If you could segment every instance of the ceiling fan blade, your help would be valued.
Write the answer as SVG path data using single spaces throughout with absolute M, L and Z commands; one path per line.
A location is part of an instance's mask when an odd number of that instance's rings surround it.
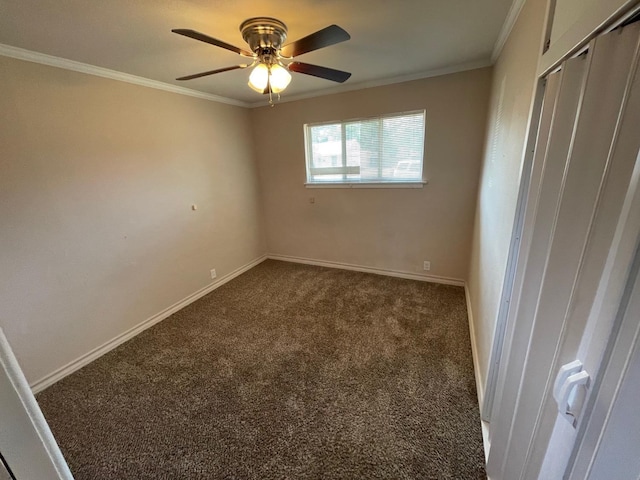
M 341 83 L 345 82 L 351 75 L 351 73 L 325 67 L 298 62 L 294 62 L 288 65 L 289 70 L 296 72 L 305 74 Z
M 280 51 L 281 55 L 291 58 L 319 49 L 345 41 L 351 38 L 349 34 L 343 29 L 336 25 L 332 25 L 325 28 L 296 41 L 286 45 Z
M 229 50 L 244 56 L 251 57 L 254 55 L 251 52 L 244 50 L 222 41 L 211 37 L 196 31 L 189 29 L 173 29 L 172 32 L 216 46 Z
M 203 72 L 182 77 L 175 79 L 179 81 L 189 80 L 206 76 L 224 72 L 239 69 L 245 68 L 249 65 L 242 65 L 232 66 L 214 70 Z

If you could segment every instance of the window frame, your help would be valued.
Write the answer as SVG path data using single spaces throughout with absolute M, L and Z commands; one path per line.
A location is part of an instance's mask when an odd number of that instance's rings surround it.
M 340 120 L 307 123 L 303 124 L 305 159 L 305 188 L 422 188 L 429 182 L 424 178 L 425 172 L 424 166 L 426 133 L 426 109 L 418 109 L 409 111 Z M 419 180 L 415 179 L 352 181 L 310 181 L 311 162 L 313 158 L 311 135 L 311 128 L 326 125 L 339 125 L 341 130 L 342 167 L 338 167 L 342 174 L 348 168 L 346 150 L 346 124 L 363 121 L 380 120 L 411 115 L 423 114 L 422 145 L 421 176 Z

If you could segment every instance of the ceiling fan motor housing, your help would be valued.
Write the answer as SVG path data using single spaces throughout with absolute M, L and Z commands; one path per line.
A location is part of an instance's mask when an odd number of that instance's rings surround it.
M 251 51 L 258 54 L 267 53 L 265 49 L 273 53 L 277 52 L 285 41 L 287 34 L 287 28 L 284 23 L 274 18 L 266 17 L 256 17 L 245 20 L 240 26 L 240 30 L 245 41 L 249 44 Z

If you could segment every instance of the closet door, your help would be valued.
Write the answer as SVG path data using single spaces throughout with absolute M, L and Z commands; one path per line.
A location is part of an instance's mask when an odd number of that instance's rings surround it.
M 578 444 L 572 453 L 566 478 L 576 479 L 603 479 L 603 473 L 609 470 L 609 478 L 637 480 L 640 476 L 640 461 L 637 456 L 640 449 L 640 417 L 637 412 L 640 375 L 640 312 L 639 307 L 640 283 L 638 279 L 640 267 L 640 71 L 640 38 L 637 38 L 623 105 L 620 111 L 616 132 L 610 153 L 611 173 L 606 182 L 620 188 L 601 198 L 601 216 L 605 216 L 624 194 L 624 200 L 607 257 L 590 310 L 581 310 L 578 303 L 573 315 L 586 318 L 586 325 L 581 337 L 569 331 L 566 343 L 568 349 L 577 348 L 577 356 L 584 360 L 585 369 L 595 372 L 583 418 L 578 430 Z M 594 233 L 594 238 L 603 240 L 602 229 Z M 640 31 L 637 25 L 626 29 L 636 32 Z M 601 222 L 608 232 L 614 227 Z
M 489 458 L 488 473 L 493 479 L 561 479 L 575 443 L 576 431 L 582 421 L 579 399 L 589 395 L 616 317 L 616 308 L 602 309 L 598 298 L 608 291 L 609 305 L 619 306 L 629 269 L 607 270 L 609 259 L 621 253 L 622 239 L 617 234 L 626 220 L 623 207 L 629 195 L 631 173 L 637 160 L 640 140 L 637 128 L 640 106 L 635 99 L 638 81 L 636 74 L 640 25 L 631 25 L 593 40 L 586 55 L 565 62 L 554 116 L 544 156 L 545 169 L 537 199 L 523 284 L 515 314 L 517 323 L 531 326 L 528 330 L 519 332 L 526 340 L 526 348 L 510 352 L 510 365 L 525 365 L 524 372 L 508 366 L 506 385 L 516 384 L 519 388 L 504 392 L 502 404 L 514 404 L 512 412 L 499 410 Z M 591 377 L 585 386 L 575 388 L 571 415 L 560 415 L 553 393 L 554 382 L 561 365 L 580 359 Z M 629 265 L 632 259 L 626 251 L 617 264 Z M 513 445 L 529 445 L 524 450 Z M 517 356 L 524 357 L 524 362 L 517 362 Z
M 562 365 L 577 359 L 582 362 L 584 371 L 590 376 L 587 385 L 576 389 L 577 401 L 593 400 L 594 387 L 599 378 L 606 349 L 615 339 L 616 322 L 624 303 L 623 295 L 628 283 L 639 232 L 637 226 L 638 206 L 637 187 L 633 171 L 638 168 L 638 153 L 640 149 L 640 78 L 638 71 L 640 36 L 640 24 L 635 24 L 596 39 L 593 49 L 591 87 L 585 94 L 592 90 L 593 101 L 585 96 L 585 107 L 580 114 L 583 124 L 578 123 L 575 142 L 580 156 L 603 155 L 605 162 L 589 227 L 588 236 L 580 261 L 580 266 L 561 331 L 561 337 L 555 355 L 553 376 Z M 541 441 L 546 441 L 548 428 L 551 432 L 540 477 L 544 478 L 553 472 L 564 471 L 574 449 L 576 438 L 585 427 L 591 414 L 591 404 L 577 405 L 572 423 L 557 413 L 558 405 L 554 399 L 547 397 L 546 403 L 540 411 L 540 417 L 546 422 L 539 425 Z M 611 116 L 613 129 L 608 139 L 609 130 L 601 131 L 600 116 Z M 535 437 L 531 448 L 535 451 L 541 443 L 535 444 Z M 602 143 L 602 151 L 592 147 L 598 143 Z M 537 463 L 537 456 L 532 452 L 533 466 Z M 578 145 L 584 143 L 583 149 Z

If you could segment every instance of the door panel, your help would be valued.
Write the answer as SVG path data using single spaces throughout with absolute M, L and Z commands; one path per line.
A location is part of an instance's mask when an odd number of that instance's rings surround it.
M 573 480 L 610 478 L 618 480 L 637 480 L 640 476 L 640 416 L 637 412 L 640 379 L 640 249 L 636 254 L 635 270 L 630 277 L 628 301 L 623 303 L 619 333 L 608 358 L 606 369 L 601 378 L 593 404 L 594 408 L 580 445 L 576 452 L 576 457 L 568 477 Z M 635 217 L 640 219 L 640 195 L 637 195 Z
M 594 382 L 593 392 L 589 400 L 585 417 L 578 434 L 578 446 L 573 453 L 569 467 L 570 479 L 599 478 L 595 473 L 588 477 L 588 470 L 594 461 L 600 461 L 602 466 L 616 464 L 615 472 L 624 467 L 628 476 L 609 476 L 617 479 L 638 478 L 638 452 L 640 448 L 640 429 L 635 425 L 640 417 L 637 413 L 637 400 L 640 389 L 637 373 L 640 366 L 638 355 L 640 327 L 640 283 L 638 279 L 640 267 L 640 151 L 638 128 L 640 121 L 640 77 L 637 64 L 635 76 L 621 124 L 620 135 L 613 155 L 614 159 L 635 158 L 634 170 L 631 174 L 627 193 L 611 250 L 606 263 L 599 287 L 578 352 L 579 358 L 584 358 L 585 368 L 602 371 Z M 599 339 L 607 337 L 610 329 L 615 334 L 603 353 L 602 343 Z M 630 448 L 636 453 L 631 457 L 623 453 Z M 611 326 L 606 319 L 614 319 Z M 627 299 L 632 298 L 627 309 Z

